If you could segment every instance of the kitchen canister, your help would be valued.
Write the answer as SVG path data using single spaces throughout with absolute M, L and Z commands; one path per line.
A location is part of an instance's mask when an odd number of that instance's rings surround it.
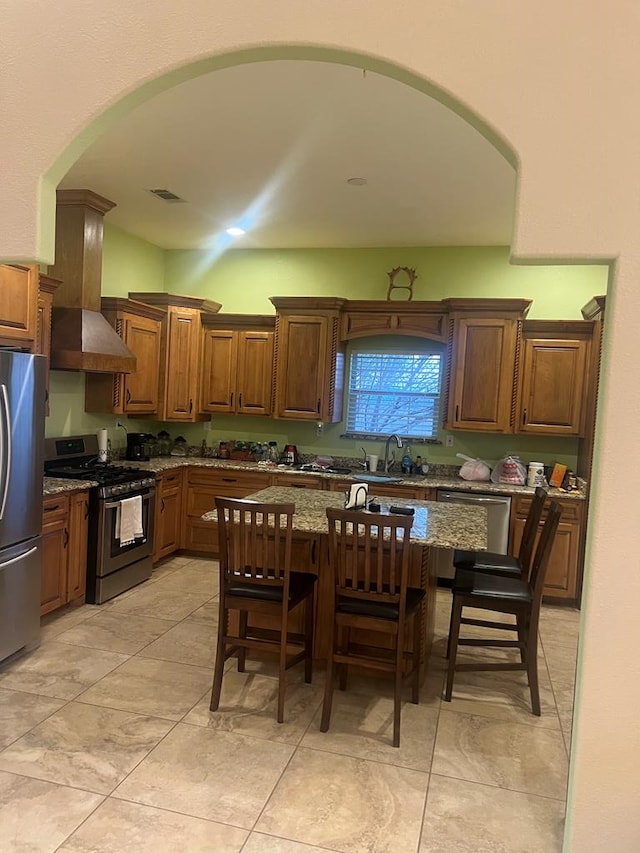
M 544 467 L 542 462 L 530 462 L 528 467 L 527 484 L 530 487 L 535 487 L 544 485 Z

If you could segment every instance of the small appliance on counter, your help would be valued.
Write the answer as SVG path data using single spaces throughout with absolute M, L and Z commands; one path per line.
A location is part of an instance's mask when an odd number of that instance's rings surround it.
M 145 453 L 145 445 L 156 438 L 149 433 L 129 432 L 127 435 L 126 460 L 148 461 L 149 457 L 148 453 Z
M 295 445 L 289 444 L 285 446 L 284 450 L 280 459 L 280 464 L 293 465 L 297 465 L 299 462 L 299 458 L 297 448 Z

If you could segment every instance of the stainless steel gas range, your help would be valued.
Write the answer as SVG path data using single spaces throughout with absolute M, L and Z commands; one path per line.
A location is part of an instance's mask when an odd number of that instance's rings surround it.
M 103 603 L 149 578 L 152 572 L 155 490 L 155 478 L 146 471 L 136 468 L 103 463 L 98 460 L 98 443 L 95 434 L 45 439 L 45 475 L 52 477 L 92 481 L 99 485 L 90 487 L 86 602 L 94 604 Z

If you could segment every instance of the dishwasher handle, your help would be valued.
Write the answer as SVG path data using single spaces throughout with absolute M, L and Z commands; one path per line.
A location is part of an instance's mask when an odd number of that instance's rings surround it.
M 470 503 L 488 505 L 497 505 L 502 506 L 510 501 L 510 497 L 488 497 L 477 495 L 466 495 L 447 493 L 437 493 L 437 502 L 466 503 Z

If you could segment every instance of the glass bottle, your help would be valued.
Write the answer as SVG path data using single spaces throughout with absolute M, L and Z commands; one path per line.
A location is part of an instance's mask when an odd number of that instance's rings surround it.
M 274 464 L 278 464 L 279 460 L 279 453 L 277 443 L 276 441 L 269 441 L 268 445 L 268 449 L 267 460 L 274 463 Z

